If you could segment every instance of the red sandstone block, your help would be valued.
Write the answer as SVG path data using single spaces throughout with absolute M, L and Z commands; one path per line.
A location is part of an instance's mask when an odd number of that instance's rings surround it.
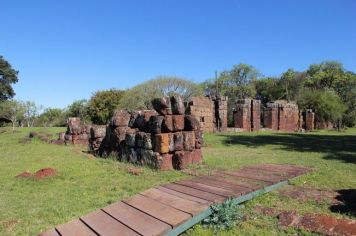
M 144 148 L 148 150 L 154 149 L 153 148 L 153 144 L 152 135 L 149 133 L 144 133 L 143 140 Z
M 175 132 L 184 130 L 184 124 L 185 118 L 184 120 L 184 115 L 174 115 L 172 116 L 173 122 L 173 129 Z
M 130 130 L 130 128 L 126 127 L 116 127 L 113 132 L 114 137 L 115 136 L 119 143 L 120 143 L 125 140 L 125 138 L 127 130 Z
M 131 118 L 131 114 L 128 111 L 124 110 L 118 110 L 117 112 L 116 110 L 112 118 L 111 125 L 117 127 L 127 127 L 129 124 Z
M 185 109 L 182 97 L 178 95 L 175 95 L 170 98 L 171 102 L 172 112 L 173 114 L 182 115 L 184 114 L 185 110 Z
M 176 169 L 180 170 L 185 169 L 190 165 L 192 164 L 192 157 L 191 152 L 187 151 L 176 151 L 173 157 L 173 167 Z
M 157 168 L 160 170 L 166 171 L 167 170 L 171 170 L 173 169 L 173 165 L 172 161 L 173 157 L 173 154 L 166 153 L 159 156 L 156 157 L 158 157 L 157 162 Z
M 175 133 L 174 134 L 174 147 L 175 151 L 180 151 L 184 149 L 184 144 L 183 133 L 181 132 L 177 132 Z
M 188 131 L 199 130 L 200 128 L 200 124 L 198 120 L 197 120 L 195 116 L 191 115 L 186 115 L 185 118 L 185 125 L 184 129 Z
M 164 118 L 164 116 L 151 116 L 148 122 L 147 127 L 148 125 L 148 130 L 150 133 L 157 134 L 161 133 L 162 129 L 162 125 Z
M 196 130 L 194 131 L 195 135 L 195 147 L 196 149 L 200 149 L 203 145 L 204 144 L 203 139 L 203 131 L 201 130 Z
M 172 111 L 171 102 L 169 97 L 163 97 L 161 98 L 156 98 L 152 100 L 152 105 L 157 112 L 162 115 L 171 115 L 172 113 Z
M 169 151 L 169 135 L 167 133 L 163 133 L 161 134 L 156 134 L 155 137 L 155 151 L 161 153 L 168 153 Z
M 183 134 L 183 140 L 184 150 L 187 151 L 191 151 L 195 149 L 195 135 L 194 131 L 184 131 Z
M 202 154 L 201 149 L 196 149 L 192 151 L 190 155 L 191 155 L 192 159 L 192 164 L 201 164 L 203 160 L 202 158 Z
M 136 147 L 143 148 L 144 146 L 144 137 L 145 133 L 143 132 L 138 132 L 136 133 L 135 142 L 136 144 L 135 145 Z
M 174 133 L 168 133 L 169 139 L 169 152 L 173 152 L 175 151 L 174 142 Z
M 174 129 L 173 124 L 173 120 L 172 115 L 165 115 L 162 123 L 162 132 L 166 133 L 173 132 Z

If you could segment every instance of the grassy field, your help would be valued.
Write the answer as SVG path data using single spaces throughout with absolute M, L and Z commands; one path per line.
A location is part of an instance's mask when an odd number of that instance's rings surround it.
M 29 134 L 30 129 L 24 128 L 13 133 L 8 129 L 0 129 L 0 235 L 35 235 L 40 232 L 118 200 L 128 197 L 153 186 L 190 176 L 177 171 L 159 172 L 144 167 L 142 175 L 135 176 L 128 174 L 127 170 L 131 165 L 108 159 L 96 159 L 85 153 L 84 147 L 62 146 L 48 144 L 35 140 L 27 145 L 18 141 Z M 265 133 L 249 133 L 211 134 L 205 135 L 206 146 L 203 150 L 205 165 L 202 170 L 221 168 L 225 169 L 236 168 L 255 163 L 290 163 L 314 167 L 315 171 L 292 181 L 293 185 L 307 186 L 330 190 L 351 189 L 356 189 L 356 129 L 350 129 L 345 132 L 322 131 L 305 134 Z M 334 212 L 330 210 L 330 202 L 321 203 L 313 201 L 303 202 L 284 196 L 276 192 L 272 192 L 247 202 L 245 206 L 244 213 L 251 215 L 248 220 L 240 224 L 232 230 L 218 233 L 221 235 L 289 235 L 293 233 L 309 235 L 309 233 L 294 229 L 284 230 L 279 229 L 275 218 L 251 213 L 253 208 L 257 205 L 268 206 L 284 210 L 296 210 L 300 213 L 313 212 L 325 213 L 341 217 L 356 218 L 353 214 Z M 58 176 L 40 181 L 13 178 L 18 174 L 27 170 L 33 172 L 46 167 L 51 167 L 58 170 Z M 199 225 L 188 231 L 186 235 L 217 235 L 212 230 L 203 228 Z M 33 130 L 55 133 L 64 130 L 62 128 L 41 129 L 37 128 Z

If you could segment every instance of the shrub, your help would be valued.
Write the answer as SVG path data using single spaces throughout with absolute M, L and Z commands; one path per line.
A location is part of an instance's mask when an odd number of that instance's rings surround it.
M 238 222 L 242 220 L 243 215 L 241 211 L 241 207 L 232 200 L 228 200 L 223 203 L 214 205 L 211 206 L 212 213 L 208 218 L 204 219 L 202 223 L 206 226 L 211 227 L 215 230 L 228 230 L 234 227 Z

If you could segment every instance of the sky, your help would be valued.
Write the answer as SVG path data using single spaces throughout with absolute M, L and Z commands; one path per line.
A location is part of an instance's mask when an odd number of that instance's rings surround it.
M 248 0 L 244 1 L 236 0 L 152 0 L 148 1 L 129 0 L 125 1 L 43 0 L 0 0 L 1 25 L 0 30 L 0 53 L 19 73 L 19 81 L 14 87 L 16 94 L 15 99 L 33 101 L 46 107 L 64 108 L 75 100 L 88 99 L 95 91 L 112 88 L 127 89 L 159 75 L 176 76 L 199 82 L 214 77 L 215 71 L 229 70 L 234 64 L 245 63 L 255 66 L 264 76 L 278 76 L 289 68 L 301 71 L 307 69 L 310 64 L 319 63 L 325 60 L 339 60 L 346 69 L 356 72 L 356 0 Z

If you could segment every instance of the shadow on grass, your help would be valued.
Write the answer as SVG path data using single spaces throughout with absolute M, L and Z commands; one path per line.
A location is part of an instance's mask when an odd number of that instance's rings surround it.
M 285 133 L 279 133 L 277 134 L 267 134 L 250 136 L 238 135 L 222 135 L 224 139 L 223 142 L 226 145 L 243 145 L 251 147 L 257 147 L 267 145 L 279 145 L 281 150 L 290 150 L 302 152 L 316 152 L 325 153 L 324 159 L 333 159 L 342 161 L 346 163 L 351 163 L 356 164 L 356 135 L 317 135 L 313 134 Z
M 333 212 L 350 215 L 356 217 L 356 200 L 355 202 L 356 196 L 356 189 L 344 189 L 342 190 L 338 190 L 338 196 L 335 198 L 339 201 L 343 203 L 335 205 L 332 205 L 329 209 Z

